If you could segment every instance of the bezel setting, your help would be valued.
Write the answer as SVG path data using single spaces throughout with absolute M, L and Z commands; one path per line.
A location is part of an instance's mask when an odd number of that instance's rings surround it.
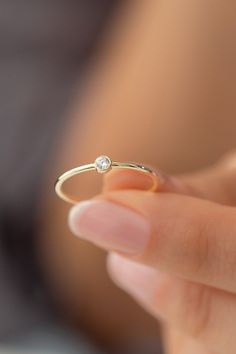
M 97 171 L 99 173 L 104 173 L 108 172 L 111 168 L 112 164 L 112 160 L 107 156 L 105 155 L 101 155 L 97 157 L 94 163 Z

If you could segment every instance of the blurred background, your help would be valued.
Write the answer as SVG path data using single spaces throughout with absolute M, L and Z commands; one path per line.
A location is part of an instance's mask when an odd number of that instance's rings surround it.
M 94 161 L 97 156 L 105 154 L 118 161 L 137 161 L 160 167 L 170 173 L 181 173 L 198 169 L 212 163 L 222 154 L 235 146 L 235 84 L 236 80 L 235 21 L 230 3 L 192 0 L 155 1 L 67 0 L 0 0 L 0 181 L 0 353 L 58 353 L 86 353 L 144 354 L 161 353 L 160 325 L 109 280 L 106 270 L 106 253 L 75 238 L 68 229 L 67 218 L 69 207 L 55 196 L 53 187 L 56 177 L 67 169 Z M 85 199 L 99 192 L 102 181 L 92 174 L 71 183 L 71 188 Z

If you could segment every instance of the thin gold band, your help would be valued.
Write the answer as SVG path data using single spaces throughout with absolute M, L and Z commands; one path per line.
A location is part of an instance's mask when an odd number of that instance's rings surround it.
M 94 163 L 79 166 L 68 171 L 64 173 L 58 177 L 55 183 L 55 191 L 60 198 L 67 202 L 74 204 L 80 201 L 79 197 L 64 192 L 62 187 L 65 181 L 78 174 L 90 171 L 95 170 L 99 173 L 106 173 L 112 169 L 116 169 L 118 168 L 135 170 L 149 175 L 152 179 L 153 183 L 151 187 L 148 191 L 155 191 L 159 183 L 159 177 L 153 170 L 148 167 L 139 164 L 127 162 L 113 162 L 108 156 L 102 155 L 96 159 Z M 97 162 L 99 159 L 104 162 L 107 159 L 105 167 L 102 166 L 100 161 L 100 168 Z

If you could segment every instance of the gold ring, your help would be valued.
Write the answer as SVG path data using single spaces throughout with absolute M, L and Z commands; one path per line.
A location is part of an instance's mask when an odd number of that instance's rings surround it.
M 97 157 L 94 163 L 79 166 L 68 171 L 64 173 L 58 177 L 55 183 L 55 191 L 60 198 L 67 202 L 74 204 L 81 200 L 76 196 L 74 196 L 63 191 L 62 187 L 65 181 L 78 174 L 83 173 L 89 171 L 95 170 L 99 173 L 106 173 L 112 169 L 116 169 L 118 168 L 135 170 L 149 175 L 152 179 L 153 183 L 151 187 L 148 191 L 155 191 L 159 183 L 159 177 L 157 173 L 156 173 L 150 168 L 140 164 L 128 162 L 116 162 L 112 161 L 109 157 L 105 155 L 100 155 L 102 156 Z

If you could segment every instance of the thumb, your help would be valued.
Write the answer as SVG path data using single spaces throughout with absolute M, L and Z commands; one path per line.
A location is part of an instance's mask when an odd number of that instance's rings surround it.
M 183 194 L 202 198 L 227 205 L 236 205 L 236 190 L 235 186 L 236 174 L 236 152 L 234 151 L 221 158 L 213 165 L 197 172 L 176 176 L 171 176 L 164 173 L 155 167 L 149 166 L 160 177 L 157 192 L 167 192 Z M 115 169 L 104 175 L 103 184 L 103 192 L 121 189 L 137 189 L 148 190 L 151 186 L 151 179 L 148 175 L 132 170 L 127 170 Z

